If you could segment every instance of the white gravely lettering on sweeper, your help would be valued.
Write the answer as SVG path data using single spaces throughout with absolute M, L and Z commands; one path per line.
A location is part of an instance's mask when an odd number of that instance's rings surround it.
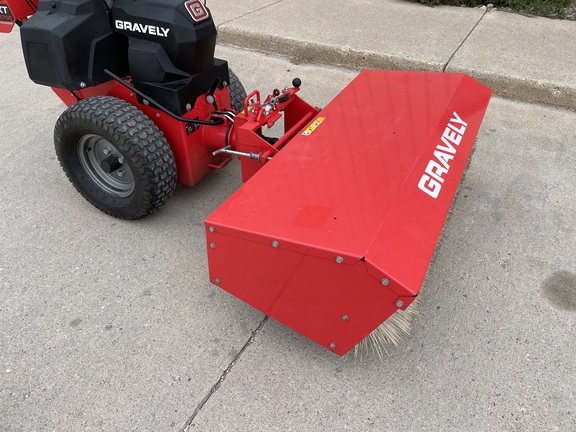
M 434 157 L 430 160 L 418 184 L 418 188 L 430 196 L 435 199 L 438 197 L 444 182 L 444 177 L 449 171 L 451 162 L 456 155 L 458 146 L 459 146 L 466 130 L 468 124 L 460 118 L 456 112 L 453 112 L 453 118 L 451 118 L 441 137 L 442 144 L 438 144 L 433 154 Z

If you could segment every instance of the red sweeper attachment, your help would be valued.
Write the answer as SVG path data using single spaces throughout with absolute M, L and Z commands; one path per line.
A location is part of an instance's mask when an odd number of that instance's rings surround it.
M 211 282 L 337 354 L 345 354 L 399 309 L 404 310 L 418 295 L 445 221 L 470 155 L 491 94 L 489 89 L 464 74 L 382 71 L 363 71 L 323 110 L 310 119 L 287 145 L 205 221 Z

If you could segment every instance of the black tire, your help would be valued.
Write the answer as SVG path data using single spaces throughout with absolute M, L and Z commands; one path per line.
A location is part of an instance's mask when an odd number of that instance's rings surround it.
M 229 68 L 230 83 L 229 88 L 231 103 L 231 108 L 235 110 L 238 113 L 242 112 L 244 108 L 244 101 L 247 95 L 244 87 L 235 73 Z
M 59 118 L 55 127 L 54 137 L 56 153 L 63 169 L 75 188 L 92 204 L 99 209 L 117 218 L 134 220 L 145 217 L 154 212 L 165 203 L 176 187 L 176 166 L 172 152 L 161 131 L 142 111 L 120 99 L 104 96 L 99 96 L 79 101 L 67 109 Z

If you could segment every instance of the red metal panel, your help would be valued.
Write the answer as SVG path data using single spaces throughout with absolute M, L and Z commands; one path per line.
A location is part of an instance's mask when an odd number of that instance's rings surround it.
M 462 74 L 364 71 L 345 89 L 291 142 L 206 220 L 208 243 L 217 245 L 209 250 L 211 280 L 220 279 L 219 286 L 322 345 L 340 354 L 345 353 L 396 310 L 395 301 L 400 297 L 413 297 L 418 293 L 491 94 L 489 89 Z M 382 285 L 384 277 L 391 283 Z M 351 318 L 344 322 L 342 314 Z
M 209 251 L 210 271 L 214 283 L 251 305 L 327 348 L 334 343 L 334 352 L 343 355 L 358 342 L 358 335 L 366 335 L 380 324 L 382 314 L 389 316 L 397 310 L 393 303 L 398 297 L 393 291 L 386 289 L 369 274 L 363 261 L 339 265 L 335 261 L 293 251 L 281 243 L 275 248 L 271 242 L 264 244 L 224 234 L 217 230 L 209 236 Z
M 491 94 L 468 76 L 464 76 L 448 105 L 448 109 L 441 115 L 435 127 L 431 128 L 427 142 L 395 198 L 391 203 L 390 209 L 386 216 L 386 224 L 382 225 L 365 255 L 369 270 L 375 277 L 382 278 L 386 272 L 397 282 L 411 292 L 417 294 L 426 274 L 427 264 L 431 259 L 438 239 L 464 171 Z M 414 266 L 414 261 L 422 263 Z M 386 269 L 394 269 L 393 273 Z

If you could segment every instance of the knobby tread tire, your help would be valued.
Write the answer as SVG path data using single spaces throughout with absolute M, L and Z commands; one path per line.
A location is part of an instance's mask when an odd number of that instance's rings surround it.
M 118 218 L 131 220 L 145 217 L 153 213 L 165 203 L 175 189 L 177 174 L 175 160 L 169 145 L 158 127 L 141 111 L 132 105 L 120 99 L 106 96 L 99 96 L 82 100 L 71 106 L 61 115 L 56 124 L 54 134 L 55 149 L 62 168 L 74 186 L 89 202 L 102 211 Z M 117 197 L 104 190 L 93 181 L 83 168 L 78 156 L 79 139 L 88 134 L 94 134 L 103 138 L 113 145 L 123 156 L 134 177 L 134 191 L 127 197 Z
M 231 103 L 231 108 L 235 110 L 238 113 L 242 112 L 244 108 L 244 101 L 247 95 L 244 87 L 235 73 L 229 68 L 230 83 L 229 88 Z

